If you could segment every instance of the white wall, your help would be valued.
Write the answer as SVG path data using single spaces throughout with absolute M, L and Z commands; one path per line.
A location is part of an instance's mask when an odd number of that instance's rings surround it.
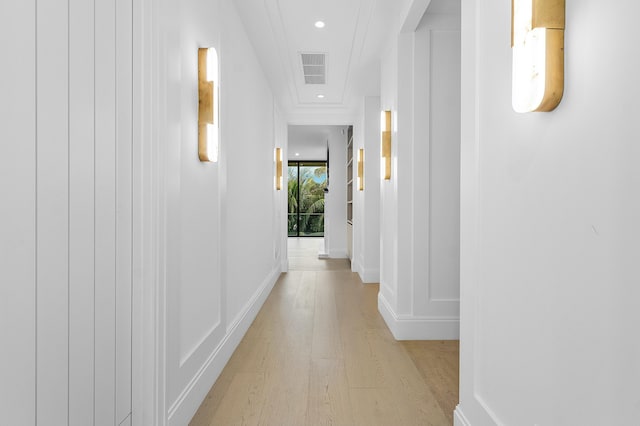
M 392 143 L 391 180 L 381 180 L 380 189 L 380 223 L 381 227 L 380 234 L 380 283 L 379 298 L 383 298 L 391 306 L 397 306 L 397 279 L 396 275 L 398 223 L 397 219 L 398 209 L 396 200 L 397 184 L 397 165 L 398 139 L 397 124 L 398 101 L 397 88 L 398 80 L 397 76 L 398 70 L 398 39 L 393 38 L 381 57 L 390 59 L 381 61 L 381 89 L 380 110 L 390 110 L 392 114 Z
M 357 120 L 354 126 L 354 166 L 353 171 L 354 193 L 354 217 L 353 224 L 354 252 L 352 262 L 352 270 L 358 273 L 362 281 L 366 283 L 378 283 L 380 279 L 380 155 L 380 98 L 376 96 L 368 96 L 363 98 Z M 364 149 L 364 182 L 363 190 L 359 191 L 357 185 L 357 156 L 360 148 Z
M 0 423 L 15 425 L 54 424 L 83 425 L 130 424 L 131 400 L 132 164 L 132 2 L 128 0 L 87 2 L 79 0 L 41 2 L 4 2 L 0 8 L 0 46 L 5 54 L 0 81 L 0 192 L 3 202 L 0 211 L 0 350 Z
M 415 57 L 416 76 L 422 74 L 423 78 L 417 79 L 414 89 L 418 94 L 415 99 L 415 134 L 413 153 L 414 213 L 415 217 L 413 249 L 414 255 L 422 256 L 426 251 L 429 262 L 416 262 L 413 279 L 424 285 L 414 286 L 413 314 L 459 317 L 459 308 L 460 172 L 460 14 L 432 14 L 429 8 L 415 34 L 415 52 L 428 52 Z M 426 111 L 418 115 L 418 111 Z
M 150 165 L 159 176 L 147 182 L 162 208 L 156 220 L 159 234 L 157 268 L 158 278 L 147 282 L 159 302 L 151 307 L 157 318 L 152 321 L 151 335 L 157 335 L 158 360 L 152 372 L 157 378 L 155 418 L 141 420 L 139 424 L 180 425 L 188 423 L 251 323 L 283 268 L 283 244 L 286 191 L 276 191 L 274 185 L 274 147 L 287 147 L 282 119 L 232 0 L 154 2 L 146 18 L 155 30 L 149 40 L 157 41 L 148 68 L 153 82 L 147 102 L 151 112 L 149 131 L 157 129 L 155 149 L 160 162 Z M 216 163 L 200 163 L 197 154 L 197 47 L 216 47 L 220 65 L 220 161 Z
M 276 202 L 275 222 L 274 227 L 279 233 L 278 237 L 274 239 L 275 249 L 279 251 L 278 256 L 280 260 L 281 268 L 281 272 L 288 272 L 288 187 L 287 176 L 288 174 L 283 167 L 283 195 L 278 196 Z M 288 130 L 288 126 L 281 110 L 277 103 L 274 107 L 274 140 L 275 146 L 283 148 L 283 159 L 288 158 L 289 153 Z M 274 176 L 275 174 L 275 164 L 274 166 Z
M 434 1 L 418 27 L 398 35 L 387 48 L 382 65 L 381 110 L 392 110 L 392 180 L 381 180 L 381 260 L 379 310 L 397 339 L 456 339 L 459 335 L 459 202 L 459 109 L 460 38 L 458 10 L 449 4 Z M 436 7 L 439 13 L 431 13 L 431 7 Z
M 325 193 L 325 252 L 331 258 L 347 258 L 347 232 L 346 225 L 347 209 L 346 202 L 347 198 L 346 191 L 346 177 L 347 133 L 346 126 L 342 129 L 337 126 L 332 126 L 328 137 L 329 151 L 329 192 Z
M 636 53 L 635 24 L 640 5 L 630 0 L 608 3 L 595 0 L 567 2 L 565 42 L 565 88 L 563 100 L 554 112 L 518 114 L 511 109 L 510 7 L 502 1 L 490 0 L 481 5 L 471 0 L 463 0 L 462 39 L 462 106 L 462 224 L 461 271 L 462 289 L 461 383 L 456 425 L 611 425 L 636 424 L 640 416 L 640 341 L 636 333 L 640 318 L 640 270 L 638 266 L 640 231 L 640 174 L 638 168 L 640 130 L 637 76 L 640 58 Z

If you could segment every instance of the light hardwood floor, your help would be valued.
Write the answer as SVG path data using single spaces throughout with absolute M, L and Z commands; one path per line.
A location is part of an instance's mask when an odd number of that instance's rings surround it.
M 282 275 L 249 330 L 191 422 L 190 426 L 235 425 L 451 425 L 453 410 L 458 400 L 458 342 L 432 341 L 396 342 L 377 311 L 378 285 L 362 284 L 357 275 L 349 271 L 348 266 L 333 270 L 293 271 Z
M 335 270 L 350 270 L 350 264 L 348 259 L 319 259 L 318 256 L 324 244 L 324 238 L 306 237 L 302 238 L 288 238 L 288 249 L 289 271 L 312 271 Z

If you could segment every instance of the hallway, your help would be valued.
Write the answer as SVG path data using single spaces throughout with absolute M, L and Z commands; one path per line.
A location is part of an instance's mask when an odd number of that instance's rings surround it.
M 595 426 L 640 425 L 640 340 L 636 328 L 640 321 L 640 196 L 640 115 L 636 23 L 639 1 L 367 0 L 34 0 L 0 2 L 0 199 L 0 426 L 126 426 L 363 424 L 484 426 L 511 425 Z M 299 235 L 303 210 L 327 228 L 321 260 L 318 246 L 287 253 L 289 229 Z M 300 199 L 300 176 L 289 179 L 288 162 L 326 162 L 330 173 L 313 173 L 313 199 Z M 317 155 L 297 149 L 314 143 Z
M 247 333 L 191 422 L 190 426 L 234 425 L 451 425 L 453 412 L 458 399 L 458 341 L 395 341 L 377 310 L 378 285 L 364 285 L 355 273 L 350 272 L 346 261 L 333 270 L 297 270 L 282 274 L 269 297 Z M 315 251 L 307 248 L 307 256 L 300 256 L 305 264 L 312 264 Z M 296 245 L 298 255 L 306 246 Z M 312 244 L 318 240 L 307 240 L 303 244 Z

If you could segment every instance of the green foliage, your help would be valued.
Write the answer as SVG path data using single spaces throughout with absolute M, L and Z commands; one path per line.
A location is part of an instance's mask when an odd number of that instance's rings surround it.
M 289 235 L 296 235 L 299 227 L 300 231 L 300 235 L 313 235 L 322 234 L 324 230 L 324 191 L 327 185 L 326 174 L 326 167 L 320 167 L 300 166 L 300 178 L 298 181 L 297 171 L 297 167 L 288 167 L 288 175 Z M 300 213 L 300 224 L 296 223 L 298 210 Z

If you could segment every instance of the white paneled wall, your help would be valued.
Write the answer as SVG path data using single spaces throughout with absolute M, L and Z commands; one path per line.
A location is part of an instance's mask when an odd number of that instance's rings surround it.
M 17 425 L 117 425 L 126 420 L 131 411 L 131 376 L 132 122 L 132 0 L 105 1 L 56 0 L 52 1 L 3 2 L 0 8 L 0 46 L 5 54 L 0 81 L 1 120 L 0 133 L 0 192 L 2 199 L 0 214 L 0 331 L 3 350 L 0 354 L 0 424 Z
M 636 425 L 640 418 L 640 340 L 638 336 L 640 288 L 640 209 L 638 160 L 640 156 L 640 89 L 637 72 L 640 67 L 636 25 L 640 2 L 627 0 L 611 3 L 594 0 L 567 2 L 564 53 L 564 96 L 556 110 L 546 113 L 515 113 L 511 105 L 512 53 L 510 47 L 510 6 L 499 0 L 462 0 L 462 218 L 461 273 L 462 309 L 460 365 L 460 403 L 456 412 L 456 425 Z
M 352 269 L 359 274 L 362 281 L 366 283 L 378 283 L 380 279 L 380 157 L 380 98 L 376 96 L 368 96 L 363 98 L 359 112 L 359 116 L 354 126 L 354 162 L 360 148 L 364 148 L 364 186 L 361 192 L 354 185 L 354 255 L 352 261 Z M 354 182 L 357 182 L 357 167 L 354 166 Z
M 397 339 L 457 339 L 459 335 L 459 244 L 460 96 L 460 17 L 454 3 L 432 2 L 439 7 L 447 5 L 446 13 L 435 13 L 429 8 L 417 27 L 400 34 L 390 42 L 382 67 L 381 109 L 392 111 L 392 179 L 381 181 L 381 241 L 381 259 L 379 309 Z
M 413 149 L 413 202 L 416 207 L 413 232 L 414 236 L 412 254 L 415 258 L 412 309 L 416 316 L 448 318 L 457 320 L 459 313 L 460 177 L 460 38 L 459 15 L 433 15 L 428 12 L 415 33 L 415 70 L 423 77 L 416 80 L 416 92 L 424 95 L 415 97 L 416 111 L 424 117 L 415 120 L 416 137 Z M 424 255 L 428 261 L 420 261 Z
M 36 390 L 36 253 L 36 116 L 35 112 L 36 100 L 36 58 L 35 3 L 25 2 L 0 2 L 0 44 L 4 57 L 12 59 L 3 62 L 0 72 L 0 268 L 0 340 L 1 344 L 0 361 L 0 407 L 2 423 L 31 425 L 35 424 Z
M 150 342 L 142 347 L 133 347 L 147 388 L 135 388 L 134 398 L 140 398 L 148 411 L 139 416 L 134 412 L 133 423 L 137 425 L 187 425 L 247 330 L 279 276 L 286 258 L 286 191 L 276 191 L 274 185 L 274 146 L 286 147 L 286 125 L 274 102 L 273 94 L 231 0 L 144 1 L 143 31 L 152 31 L 142 43 L 148 54 L 141 64 L 144 82 L 142 132 L 154 136 L 144 149 L 155 160 L 141 164 L 142 184 L 150 198 L 142 201 L 147 229 L 143 230 L 143 240 L 148 242 L 151 261 L 144 264 L 143 293 L 135 307 L 152 314 L 142 319 L 143 334 Z M 219 159 L 218 163 L 201 163 L 197 154 L 198 109 L 197 54 L 199 47 L 215 47 L 219 57 L 219 112 L 220 134 Z

